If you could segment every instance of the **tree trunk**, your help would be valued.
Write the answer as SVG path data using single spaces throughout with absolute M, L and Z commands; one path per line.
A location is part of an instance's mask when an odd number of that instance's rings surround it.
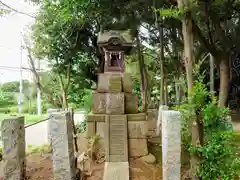
M 141 46 L 138 32 L 136 36 L 137 42 L 137 49 L 139 65 L 140 77 L 141 94 L 142 102 L 142 112 L 146 112 L 147 111 L 148 103 L 148 90 L 147 83 L 148 85 L 147 78 L 148 80 L 147 76 L 146 67 L 144 61 L 144 59 L 142 55 Z
M 165 78 L 164 87 L 164 101 L 165 105 L 168 105 L 168 85 L 166 80 Z
M 221 58 L 219 66 L 220 72 L 220 82 L 219 99 L 218 105 L 219 107 L 223 107 L 227 104 L 225 104 L 228 96 L 229 73 L 229 63 L 227 55 L 223 56 L 220 57 L 226 57 L 222 59 Z
M 62 108 L 68 108 L 67 94 L 67 92 L 65 91 L 63 91 L 62 96 Z
M 214 56 L 213 58 L 212 54 L 210 54 L 210 60 L 209 58 L 210 62 L 210 91 L 212 91 L 213 93 L 214 89 L 214 79 L 215 81 L 214 74 Z
M 184 40 L 184 56 L 186 71 L 187 76 L 188 92 L 188 101 L 190 105 L 192 101 L 191 95 L 193 87 L 193 63 L 194 59 L 193 50 L 193 38 L 192 23 L 191 12 L 187 11 L 188 12 L 184 12 L 184 15 L 182 19 L 182 32 Z M 198 126 L 196 120 L 196 115 L 194 119 L 194 117 L 190 120 L 189 121 L 189 132 L 190 130 L 192 136 L 192 140 L 191 141 L 193 146 L 197 146 L 199 143 L 199 135 Z M 198 162 L 199 164 L 199 160 L 195 153 L 191 153 L 191 162 L 190 160 L 191 166 L 191 176 L 192 180 L 197 180 L 197 175 L 196 177 Z M 186 6 L 190 3 L 192 3 L 187 0 L 177 0 L 179 9 L 183 9 L 188 8 Z M 196 110 L 192 109 L 192 113 L 196 112 L 194 111 Z

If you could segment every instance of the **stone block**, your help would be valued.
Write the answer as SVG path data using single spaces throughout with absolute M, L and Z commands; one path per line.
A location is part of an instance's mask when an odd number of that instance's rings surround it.
M 100 92 L 113 92 L 117 93 L 118 92 L 122 92 L 122 79 L 121 74 L 116 74 L 112 75 L 111 73 L 100 73 L 98 76 L 98 86 L 97 91 Z
M 105 114 L 106 112 L 106 94 L 104 93 L 93 93 L 93 98 L 92 109 L 92 113 L 95 114 Z
M 132 93 L 132 78 L 131 73 L 123 73 L 122 76 L 122 82 L 123 92 Z
M 147 139 L 128 139 L 129 151 L 129 156 L 132 157 L 139 157 L 148 155 Z
M 99 135 L 100 135 L 100 137 L 104 138 L 105 126 L 105 122 L 96 122 L 96 134 Z
M 128 138 L 146 138 L 148 133 L 148 125 L 147 121 L 128 121 Z
M 71 121 L 71 114 L 68 112 L 56 112 L 52 113 L 52 116 L 49 121 L 50 125 L 49 126 L 51 131 L 52 141 L 52 156 L 53 166 L 52 164 L 53 170 L 53 178 L 57 180 L 67 179 L 76 180 L 77 170 L 74 153 L 73 138 L 73 127 Z
M 147 117 L 148 121 L 157 121 L 158 115 L 158 109 L 148 109 L 147 112 Z
M 124 93 L 106 93 L 106 114 L 124 114 L 125 110 L 124 99 Z
M 26 179 L 26 169 L 25 148 L 25 136 L 24 121 L 24 117 L 11 117 L 7 119 L 2 120 L 1 127 L 2 133 L 1 133 L 3 144 L 3 154 L 4 168 L 3 178 L 7 180 L 19 180 Z
M 181 113 L 177 111 L 171 111 L 163 110 L 162 113 L 162 162 L 163 176 L 163 180 L 176 179 L 181 179 L 180 168 L 181 170 Z
M 105 115 L 101 114 L 88 114 L 86 117 L 86 121 L 89 122 L 105 122 Z
M 125 93 L 125 113 L 128 114 L 134 114 L 138 112 L 138 102 L 137 95 L 133 93 Z
M 139 113 L 135 114 L 127 114 L 127 120 L 130 121 L 146 121 L 147 120 L 146 115 L 146 113 Z
M 86 127 L 86 136 L 88 137 L 92 136 L 96 134 L 96 123 L 94 122 L 87 122 Z

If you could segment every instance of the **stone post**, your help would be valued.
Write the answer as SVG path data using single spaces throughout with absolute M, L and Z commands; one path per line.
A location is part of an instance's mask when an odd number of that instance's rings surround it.
M 164 110 L 168 110 L 168 106 L 164 105 L 160 105 L 159 108 L 158 112 L 158 116 L 156 128 L 156 136 L 160 136 L 162 121 L 162 111 Z
M 62 110 L 60 109 L 55 109 L 49 108 L 51 109 L 47 109 L 47 113 L 50 120 L 51 117 L 51 114 L 54 112 L 59 112 Z M 48 142 L 51 146 L 51 136 L 50 123 L 48 123 L 48 132 L 47 130 L 48 134 Z
M 181 116 L 180 112 L 176 111 L 168 111 L 164 110 L 166 111 L 162 111 L 162 162 L 163 176 L 163 180 L 180 180 L 181 176 L 180 174 L 181 160 Z
M 52 112 L 50 121 L 49 122 L 49 127 L 51 132 L 50 134 L 51 136 L 53 156 L 52 155 L 53 167 L 53 172 L 54 180 L 61 180 L 65 179 L 70 180 L 76 180 L 77 172 L 77 168 L 75 162 L 74 150 L 73 145 L 73 131 L 70 112 L 67 112 L 63 111 L 61 112 Z
M 24 117 L 9 117 L 8 119 L 4 119 L 2 122 L 1 127 L 2 132 L 3 150 L 4 169 L 4 180 L 24 180 L 25 178 L 26 167 L 25 154 L 25 134 L 24 121 Z

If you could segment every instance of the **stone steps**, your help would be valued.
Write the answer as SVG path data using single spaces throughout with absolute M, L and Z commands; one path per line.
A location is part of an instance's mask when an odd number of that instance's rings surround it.
M 105 162 L 104 173 L 103 180 L 129 180 L 129 163 L 127 162 Z

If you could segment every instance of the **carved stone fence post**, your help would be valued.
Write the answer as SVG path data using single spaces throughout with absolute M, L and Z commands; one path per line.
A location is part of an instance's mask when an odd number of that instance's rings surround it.
M 162 160 L 163 176 L 163 180 L 180 180 L 181 178 L 180 172 L 181 164 L 181 116 L 180 112 L 176 111 L 169 110 L 163 110 L 162 113 Z
M 25 134 L 24 121 L 24 117 L 17 117 L 13 116 L 3 120 L 1 124 L 2 137 L 3 145 L 3 150 L 4 172 L 4 180 L 24 180 L 25 178 L 26 171 L 25 150 Z

